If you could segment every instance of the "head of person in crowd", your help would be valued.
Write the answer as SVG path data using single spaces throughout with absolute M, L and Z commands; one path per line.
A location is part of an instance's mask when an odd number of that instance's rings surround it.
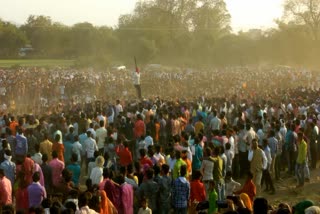
M 47 163 L 48 159 L 48 155 L 46 153 L 42 155 L 42 161 L 43 163 Z
M 146 155 L 146 150 L 144 149 L 140 149 L 139 151 L 141 159 L 142 157 L 143 159 Z
M 181 152 L 177 150 L 176 152 L 175 150 L 175 156 L 176 160 L 177 160 L 181 158 Z
M 305 210 L 305 214 L 320 214 L 320 208 L 317 206 L 312 206 L 306 209 Z
M 253 214 L 268 214 L 269 208 L 268 202 L 267 199 L 258 197 L 258 198 L 255 199 L 253 205 Z
M 251 181 L 253 179 L 253 175 L 252 172 L 248 171 L 247 174 L 246 180 L 249 181 Z
M 251 145 L 251 149 L 253 150 L 257 150 L 258 148 L 258 143 L 257 139 L 253 139 Z
M 58 158 L 58 154 L 57 151 L 52 151 L 52 159 L 54 159 Z
M 61 140 L 61 136 L 58 134 L 56 134 L 54 138 L 55 142 L 59 142 Z
M 186 165 L 182 165 L 180 168 L 180 177 L 185 177 L 187 173 L 187 166 Z
M 102 168 L 105 162 L 105 160 L 103 156 L 98 156 L 96 159 L 96 166 L 101 167 Z
M 39 172 L 35 172 L 32 177 L 34 183 L 35 182 L 39 182 L 40 180 L 40 173 Z
M 293 213 L 296 214 L 304 214 L 306 209 L 314 205 L 314 202 L 310 200 L 306 200 L 302 201 L 298 203 L 294 206 L 293 207 Z

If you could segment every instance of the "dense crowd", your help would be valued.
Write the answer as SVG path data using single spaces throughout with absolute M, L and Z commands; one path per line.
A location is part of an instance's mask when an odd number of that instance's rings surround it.
M 274 67 L 266 66 L 259 67 L 255 66 L 235 66 L 225 68 L 201 69 L 161 67 L 151 70 L 143 67 L 141 78 L 143 94 L 144 97 L 150 97 L 159 96 L 167 100 L 179 98 L 184 100 L 193 101 L 199 96 L 223 98 L 236 96 L 240 99 L 249 97 L 254 98 L 261 97 L 278 102 L 282 101 L 288 89 L 294 89 L 298 87 L 309 88 L 313 90 L 319 90 L 318 84 L 320 80 L 316 71 L 293 68 L 285 66 L 278 66 Z M 85 104 L 93 102 L 96 100 L 101 100 L 105 106 L 111 104 L 107 101 L 119 99 L 124 100 L 131 100 L 135 96 L 135 92 L 132 86 L 132 72 L 123 70 L 119 71 L 107 69 L 103 70 L 90 69 L 82 69 L 58 67 L 50 68 L 25 67 L 23 68 L 0 68 L 0 100 L 2 105 L 2 109 L 8 108 L 11 112 L 15 112 L 20 114 L 29 113 L 39 114 L 46 112 L 54 111 L 59 102 L 72 106 L 77 105 L 83 108 Z
M 48 106 L 38 111 L 32 109 L 36 114 L 25 114 L 9 107 L 2 106 L 0 122 L 1 132 L 0 157 L 0 205 L 3 213 L 107 213 L 213 213 L 252 213 L 256 214 L 273 213 L 320 213 L 319 209 L 313 201 L 305 200 L 292 207 L 283 202 L 277 207 L 271 207 L 266 198 L 261 197 L 262 191 L 272 194 L 276 194 L 275 182 L 285 177 L 295 177 L 297 181 L 296 189 L 301 190 L 310 179 L 310 170 L 315 169 L 320 158 L 319 128 L 320 122 L 320 106 L 319 93 L 316 80 L 312 79 L 312 72 L 287 70 L 281 72 L 269 71 L 259 73 L 247 70 L 239 75 L 237 68 L 213 71 L 213 79 L 204 79 L 214 85 L 206 90 L 200 90 L 201 80 L 204 74 L 191 72 L 187 74 L 194 77 L 188 92 L 178 89 L 183 97 L 190 94 L 190 98 L 169 99 L 154 96 L 138 101 L 130 94 L 125 97 L 117 89 L 117 84 L 104 81 L 115 74 L 105 72 L 89 73 L 70 70 L 66 73 L 63 69 L 54 72 L 41 70 L 32 71 L 27 69 L 11 73 L 6 70 L 1 70 L 6 91 L 2 98 L 5 104 L 11 96 L 28 94 L 23 90 L 34 90 L 33 97 L 45 97 Z M 92 98 L 98 93 L 104 94 L 100 87 L 114 87 L 119 98 L 114 101 L 110 95 L 108 102 Z M 17 96 L 16 106 L 27 101 L 25 96 Z M 240 86 L 222 96 L 220 92 L 236 86 Z M 72 99 L 74 95 L 88 97 L 93 99 Z M 142 96 L 148 93 L 144 87 L 144 81 L 142 77 Z M 123 82 L 124 91 L 133 86 Z M 150 81 L 157 77 L 146 74 Z M 51 89 L 62 85 L 56 93 Z M 224 71 L 234 75 L 232 80 Z M 282 82 L 284 78 L 296 80 Z M 34 106 L 40 105 L 35 98 Z M 178 77 L 182 82 L 189 80 Z M 237 180 L 245 180 L 242 185 Z M 130 79 L 129 74 L 123 80 Z M 195 83 L 198 88 L 192 88 Z

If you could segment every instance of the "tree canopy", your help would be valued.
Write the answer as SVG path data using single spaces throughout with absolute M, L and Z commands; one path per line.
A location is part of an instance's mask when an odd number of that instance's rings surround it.
M 282 18 L 276 21 L 278 27 L 265 30 L 259 29 L 252 29 L 245 32 L 233 32 L 230 25 L 231 19 L 224 0 L 146 0 L 138 1 L 133 12 L 119 17 L 117 28 L 113 28 L 106 26 L 95 26 L 90 23 L 78 23 L 72 26 L 67 26 L 61 23 L 55 22 L 49 17 L 30 15 L 25 24 L 19 26 L 0 20 L 0 58 L 16 58 L 20 48 L 31 45 L 34 51 L 26 57 L 47 58 L 86 59 L 90 65 L 89 60 L 104 61 L 109 65 L 122 63 L 131 65 L 133 56 L 137 57 L 140 64 L 154 63 L 184 66 L 200 66 L 204 67 L 269 63 L 277 64 L 316 66 L 320 64 L 317 56 L 320 52 L 319 32 L 320 28 L 320 0 L 286 0 L 284 6 L 284 13 Z

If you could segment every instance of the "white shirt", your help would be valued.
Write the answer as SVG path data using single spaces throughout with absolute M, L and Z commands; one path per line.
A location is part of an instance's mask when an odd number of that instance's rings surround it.
M 94 167 L 91 172 L 90 177 L 91 181 L 92 179 L 92 184 L 96 184 L 99 185 L 100 183 L 101 181 L 102 183 L 103 177 L 103 168 L 96 166 L 98 167 Z
M 226 171 L 232 171 L 232 163 L 234 156 L 234 152 L 230 150 L 226 150 L 225 153 L 225 154 L 227 158 L 226 167 Z
M 161 159 L 162 164 L 163 162 L 164 164 L 165 160 L 164 156 L 160 153 L 155 153 L 153 156 L 158 164 L 159 163 Z
M 87 129 L 87 132 L 90 131 L 92 135 L 92 138 L 95 139 L 96 139 L 96 131 L 92 128 Z
M 77 162 L 79 163 L 81 162 L 81 158 L 82 152 L 83 151 L 82 146 L 79 141 L 77 141 L 73 143 L 72 152 L 76 154 L 77 154 L 78 160 Z
M 85 207 L 82 207 L 74 213 L 77 214 L 100 214 L 95 211 L 91 209 L 87 206 L 83 206 Z
M 231 180 L 230 181 L 226 181 L 225 184 L 225 192 L 226 190 L 225 195 L 227 196 L 231 196 L 235 195 L 232 193 L 240 189 L 241 185 L 241 184 L 235 181 L 231 178 Z
M 100 149 L 104 148 L 105 140 L 107 136 L 107 132 L 106 128 L 102 127 L 101 127 L 97 129 L 96 132 L 96 137 L 98 145 L 99 150 Z
M 87 158 L 93 158 L 94 156 L 94 152 L 99 150 L 98 149 L 96 142 L 93 138 L 89 137 L 89 138 L 85 140 L 84 144 L 85 146 L 85 150 L 87 154 Z
M 151 136 L 147 136 L 144 141 L 145 141 L 145 149 L 148 150 L 148 147 L 151 145 L 153 145 L 153 138 Z
M 272 162 L 272 160 L 270 148 L 268 145 L 264 150 L 263 150 L 265 154 L 267 159 L 267 162 L 270 166 Z
M 138 214 L 152 214 L 152 211 L 148 206 L 145 210 L 141 207 L 138 212 Z
M 204 181 L 208 181 L 213 180 L 213 174 L 214 162 L 206 159 L 205 159 L 202 161 L 202 165 L 200 171 L 201 171 L 203 176 L 202 180 Z
M 228 144 L 229 142 L 231 146 L 230 149 L 234 154 L 235 152 L 235 140 L 233 136 L 230 136 L 228 140 Z
M 176 163 L 176 159 L 175 158 L 171 158 L 169 155 L 167 158 L 167 162 L 169 166 L 169 171 L 172 172 L 175 164 Z
M 120 112 L 123 112 L 123 109 L 121 104 L 119 104 L 115 106 L 116 112 L 116 116 L 118 116 Z
M 134 72 L 133 77 L 133 84 L 136 85 L 140 85 L 140 73 Z
M 210 126 L 211 130 L 220 130 L 221 120 L 219 118 L 215 117 L 210 121 Z

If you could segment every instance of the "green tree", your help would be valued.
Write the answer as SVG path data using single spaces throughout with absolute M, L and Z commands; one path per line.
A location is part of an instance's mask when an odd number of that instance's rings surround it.
M 298 24 L 303 24 L 307 26 L 311 32 L 312 36 L 317 42 L 319 38 L 320 22 L 320 0 L 286 0 L 284 6 L 284 16 L 285 20 L 290 21 L 294 21 Z
M 21 31 L 14 25 L 8 22 L 4 22 L 0 20 L 0 56 L 5 57 L 17 57 L 18 55 L 19 49 L 23 47 L 27 42 L 27 38 L 25 34 Z

